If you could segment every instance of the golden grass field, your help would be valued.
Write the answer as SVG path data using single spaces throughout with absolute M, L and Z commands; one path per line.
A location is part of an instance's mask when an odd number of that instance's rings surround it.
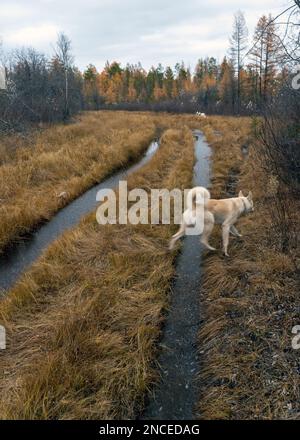
M 291 327 L 295 325 L 297 298 L 294 256 L 278 252 L 268 208 L 273 200 L 265 191 L 268 183 L 253 152 L 253 143 L 250 118 L 210 117 L 202 121 L 195 116 L 120 112 L 89 112 L 74 124 L 49 128 L 38 135 L 47 141 L 49 155 L 74 148 L 80 157 L 85 155 L 82 141 L 89 152 L 89 135 L 93 138 L 93 158 L 81 165 L 81 159 L 75 159 L 66 176 L 61 168 L 63 153 L 56 165 L 60 177 L 40 184 L 50 184 L 45 199 L 38 195 L 40 215 L 23 226 L 22 217 L 14 217 L 15 230 L 1 240 L 7 242 L 42 219 L 50 217 L 60 207 L 56 200 L 51 210 L 47 211 L 47 198 L 67 189 L 72 198 L 132 158 L 137 158 L 157 133 L 163 133 L 160 149 L 146 166 L 129 177 L 128 188 L 186 188 L 191 186 L 194 144 L 190 128 L 202 128 L 213 149 L 212 165 L 213 179 L 211 191 L 214 197 L 224 197 L 234 189 L 253 190 L 256 210 L 253 215 L 241 220 L 239 227 L 244 236 L 242 240 L 230 239 L 230 259 L 225 259 L 221 252 L 205 253 L 203 285 L 200 290 L 204 322 L 199 335 L 199 348 L 201 352 L 200 393 L 197 412 L 203 418 L 289 418 L 294 415 L 299 397 L 299 375 L 296 371 L 298 353 L 291 350 Z M 157 376 L 156 358 L 161 327 L 169 302 L 170 284 L 175 272 L 174 261 L 177 254 L 167 252 L 168 241 L 176 227 L 163 225 L 141 225 L 99 226 L 93 213 L 83 219 L 79 225 L 54 242 L 0 303 L 0 323 L 6 326 L 8 335 L 8 349 L 0 352 L 0 418 L 26 419 L 123 419 L 134 418 L 143 408 L 146 396 Z M 18 162 L 3 149 L 4 166 L 18 167 Z M 244 160 L 240 148 L 247 142 L 250 146 L 250 156 Z M 211 241 L 220 250 L 220 233 L 216 231 Z M 30 154 L 28 162 L 40 161 L 39 154 Z M 26 186 L 27 196 L 35 194 L 36 187 Z M 60 137 L 70 147 L 55 146 Z M 76 166 L 81 167 L 79 176 L 72 175 Z M 103 150 L 106 154 L 101 163 L 96 163 Z M 0 227 L 5 237 L 5 221 Z M 78 189 L 72 192 L 74 178 Z M 21 187 L 15 192 L 21 194 Z
M 141 115 L 128 115 L 124 112 L 117 113 L 112 118 L 109 112 L 102 112 L 101 119 L 97 113 L 89 112 L 78 117 L 75 123 L 67 125 L 56 125 L 34 133 L 26 139 L 15 136 L 3 138 L 0 143 L 0 250 L 19 236 L 29 231 L 41 221 L 49 219 L 58 210 L 85 190 L 101 180 L 116 169 L 133 160 L 137 159 L 155 136 L 155 127 L 151 119 Z M 62 199 L 57 196 L 65 191 L 67 196 Z
M 171 226 L 101 226 L 97 224 L 94 214 L 82 221 L 79 227 L 66 234 L 48 249 L 45 255 L 20 281 L 0 307 L 1 322 L 5 323 L 9 335 L 9 347 L 1 356 L 1 385 L 0 410 L 1 418 L 131 418 L 142 405 L 146 392 L 154 378 L 153 361 L 156 349 L 155 342 L 159 334 L 163 310 L 167 304 L 169 284 L 174 271 L 172 263 L 174 255 L 168 254 L 166 244 L 170 234 Z M 129 179 L 128 187 L 164 187 L 171 188 L 175 185 L 183 188 L 190 185 L 192 174 L 194 138 L 186 127 L 166 131 L 162 138 L 161 148 L 149 164 Z

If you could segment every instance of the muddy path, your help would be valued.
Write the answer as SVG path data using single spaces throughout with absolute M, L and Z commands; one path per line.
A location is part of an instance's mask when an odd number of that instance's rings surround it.
M 149 398 L 149 403 L 141 419 L 170 420 L 186 420 L 194 418 L 194 409 L 199 397 L 199 392 L 196 379 L 199 368 L 199 364 L 197 344 L 197 337 L 200 325 L 201 313 L 199 299 L 200 295 L 202 246 L 199 242 L 199 236 L 188 236 L 184 238 L 182 249 L 176 263 L 176 276 L 171 289 L 171 303 L 166 319 L 160 344 L 161 352 L 158 360 L 160 368 L 161 379 L 159 383 L 154 389 Z M 195 152 L 196 162 L 194 168 L 194 177 L 193 182 L 194 186 L 201 186 L 208 187 L 210 183 L 210 160 L 211 150 L 206 142 L 202 133 L 194 130 L 195 142 Z
M 62 209 L 50 220 L 25 238 L 17 242 L 0 255 L 0 292 L 3 296 L 6 290 L 13 286 L 20 276 L 40 255 L 51 243 L 65 231 L 76 225 L 81 219 L 85 215 L 91 212 L 97 206 L 96 195 L 99 190 L 107 188 L 112 189 L 118 186 L 120 180 L 126 180 L 128 176 L 142 167 L 152 158 L 159 146 L 158 141 L 153 141 L 148 148 L 140 161 L 129 167 L 121 170 L 115 173 L 108 178 L 88 190 L 72 202 Z

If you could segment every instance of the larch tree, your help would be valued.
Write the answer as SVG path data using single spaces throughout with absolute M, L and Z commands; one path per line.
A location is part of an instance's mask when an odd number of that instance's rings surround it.
M 230 52 L 231 60 L 236 72 L 237 76 L 237 109 L 238 113 L 240 112 L 241 100 L 241 72 L 243 67 L 244 61 L 244 57 L 246 52 L 248 40 L 248 31 L 244 15 L 240 10 L 235 15 L 234 19 L 233 32 L 230 38 Z
M 277 32 L 276 25 L 271 16 L 268 17 L 264 15 L 258 20 L 254 35 L 254 43 L 253 48 L 250 53 L 250 57 L 252 61 L 252 67 L 256 70 L 257 80 L 257 94 L 261 103 L 266 101 L 269 95 L 272 95 L 274 82 L 275 80 L 277 67 L 282 57 L 282 48 L 279 40 L 277 36 Z
M 277 66 L 279 61 L 282 56 L 281 45 L 277 38 L 276 33 L 277 35 L 276 25 L 273 21 L 271 15 L 268 18 L 268 24 L 267 28 L 263 34 L 263 50 L 264 48 L 263 57 L 263 99 L 265 102 L 270 94 L 270 96 L 274 93 L 273 87 L 276 75 Z
M 223 60 L 220 67 L 219 90 L 219 96 L 221 100 L 224 110 L 227 111 L 232 112 L 234 108 L 234 70 L 232 64 L 228 61 L 225 56 Z
M 259 20 L 255 29 L 254 34 L 253 43 L 254 41 L 253 47 L 249 54 L 250 60 L 249 67 L 255 71 L 255 87 L 256 101 L 259 102 L 261 101 L 263 93 L 262 94 L 263 87 L 262 89 L 263 67 L 263 58 L 264 46 L 263 37 L 264 31 L 267 26 L 267 18 L 264 14 Z
M 168 98 L 171 99 L 172 97 L 174 81 L 174 75 L 172 70 L 170 66 L 168 66 L 165 71 L 164 76 L 164 85 L 166 92 Z
M 101 97 L 99 92 L 98 83 L 98 77 L 99 75 L 95 66 L 91 64 L 89 64 L 83 74 L 84 84 L 84 92 L 85 108 L 92 109 L 96 109 L 96 110 L 100 107 L 101 103 Z

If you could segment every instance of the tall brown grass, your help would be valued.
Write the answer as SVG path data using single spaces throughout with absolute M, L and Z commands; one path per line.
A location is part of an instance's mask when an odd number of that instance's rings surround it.
M 213 167 L 214 175 L 212 192 L 215 197 L 232 195 L 227 182 L 235 182 L 235 192 L 252 190 L 254 195 L 255 212 L 239 221 L 239 228 L 243 235 L 242 239 L 230 239 L 230 259 L 223 258 L 221 253 L 207 254 L 204 265 L 204 278 L 201 295 L 204 315 L 199 340 L 202 362 L 200 377 L 201 391 L 199 407 L 200 417 L 204 419 L 286 419 L 299 418 L 300 411 L 299 404 L 300 400 L 299 355 L 292 347 L 292 329 L 299 321 L 298 281 L 294 263 L 297 258 L 297 251 L 291 247 L 289 254 L 280 251 L 278 244 L 279 238 L 274 227 L 273 209 L 274 187 L 256 155 L 254 145 L 250 142 L 250 155 L 243 161 L 240 152 L 241 143 L 247 143 L 247 138 L 251 137 L 249 122 L 239 119 L 239 127 L 236 132 L 227 117 L 224 121 L 223 135 L 213 143 Z M 220 247 L 220 235 L 217 230 L 211 242 Z M 298 202 L 290 200 L 295 214 L 299 208 Z M 297 223 L 299 228 L 299 217 Z
M 50 219 L 56 212 L 91 186 L 102 180 L 118 168 L 138 158 L 155 136 L 161 131 L 184 123 L 192 128 L 205 127 L 211 131 L 210 123 L 195 116 L 161 114 L 137 112 L 116 112 L 103 111 L 99 112 L 87 112 L 77 117 L 74 123 L 67 125 L 59 124 L 34 132 L 26 138 L 15 136 L 0 138 L 0 252 L 7 245 L 20 236 L 30 231 L 40 222 Z M 57 197 L 62 192 L 66 196 L 62 198 Z
M 79 226 L 65 234 L 52 245 L 0 304 L 0 323 L 8 328 L 8 350 L 0 352 L 0 417 L 20 419 L 133 418 L 143 406 L 148 389 L 156 378 L 157 340 L 160 334 L 164 311 L 168 308 L 170 283 L 174 273 L 174 256 L 165 251 L 173 228 L 168 226 L 98 226 L 93 215 L 84 218 Z M 261 167 L 254 153 L 250 119 L 213 117 L 201 119 L 195 116 L 142 113 L 118 113 L 113 114 L 115 118 L 132 118 L 139 132 L 142 123 L 149 124 L 149 131 L 170 129 L 163 136 L 161 148 L 148 165 L 129 178 L 129 187 L 156 188 L 189 187 L 192 179 L 193 141 L 188 127 L 202 129 L 213 148 L 212 179 L 212 196 L 217 198 L 231 196 L 240 190 L 254 192 L 255 213 L 240 220 L 239 227 L 244 236 L 241 240 L 232 238 L 230 244 L 230 259 L 225 259 L 220 252 L 205 254 L 203 284 L 200 291 L 203 314 L 203 324 L 199 337 L 199 349 L 201 353 L 201 394 L 198 408 L 201 418 L 216 419 L 299 418 L 299 364 L 297 354 L 291 347 L 291 328 L 298 323 L 298 292 L 295 268 L 296 250 L 283 254 L 278 249 L 273 224 L 271 205 L 276 187 Z M 94 114 L 87 115 L 97 124 L 104 116 L 113 124 L 111 113 L 101 112 L 99 120 Z M 211 241 L 219 248 L 222 242 L 217 228 Z M 241 152 L 244 145 L 250 146 L 250 155 L 246 160 Z M 110 151 L 115 150 L 119 136 L 116 121 L 116 133 Z M 295 222 L 298 205 L 294 200 Z M 56 127 L 64 131 L 67 127 Z M 7 162 L 15 160 L 7 157 Z
M 151 119 L 144 115 L 128 114 L 124 112 L 89 112 L 80 116 L 74 123 L 67 125 L 57 125 L 32 133 L 31 138 L 9 137 L 4 137 L 0 142 L 0 251 L 14 239 L 30 230 L 41 221 L 48 219 L 58 210 L 85 190 L 101 180 L 118 168 L 139 157 L 156 134 L 156 127 Z M 57 196 L 63 192 L 67 195 L 62 199 Z
M 167 306 L 171 279 L 174 273 L 174 255 L 167 252 L 167 243 L 173 227 L 165 225 L 120 225 L 98 226 L 94 214 L 85 218 L 77 228 L 65 234 L 51 246 L 44 255 L 22 279 L 0 305 L 0 320 L 7 327 L 8 339 L 8 349 L 0 353 L 1 372 L 0 389 L 0 417 L 18 419 L 75 419 L 132 418 L 143 405 L 145 395 L 155 377 L 154 361 L 157 349 L 156 342 L 159 335 L 163 311 Z M 168 130 L 162 137 L 161 147 L 150 163 L 129 178 L 128 187 L 160 188 L 189 187 L 191 183 L 194 157 L 194 144 L 191 132 L 177 122 L 177 129 Z

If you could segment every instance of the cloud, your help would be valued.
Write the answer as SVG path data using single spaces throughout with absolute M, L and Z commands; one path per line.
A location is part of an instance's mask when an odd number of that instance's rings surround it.
M 77 64 L 82 69 L 89 63 L 95 64 L 101 70 L 107 60 L 118 60 L 125 64 L 126 62 L 135 63 L 139 61 L 147 68 L 159 62 L 173 66 L 178 61 L 183 60 L 188 64 L 194 65 L 199 57 L 209 55 L 220 58 L 227 53 L 228 38 L 232 28 L 233 15 L 239 8 L 245 12 L 251 37 L 256 22 L 263 13 L 276 12 L 285 8 L 287 0 L 251 0 L 251 2 L 242 2 L 238 0 L 189 0 L 183 1 L 173 0 L 95 0 L 36 0 L 14 0 L 1 6 L 0 21 L 1 35 L 6 46 L 10 48 L 16 45 L 30 45 L 49 53 L 59 31 L 65 31 L 72 41 L 73 50 Z
M 15 19 L 23 19 L 30 14 L 29 8 L 23 5 L 10 3 L 6 3 L 2 4 L 0 9 L 1 13 L 1 18 L 2 20 Z
M 55 41 L 59 28 L 52 24 L 43 24 L 35 26 L 30 26 L 18 29 L 18 30 L 7 35 L 6 39 L 10 44 L 14 44 L 19 46 L 23 46 L 27 45 L 31 46 L 40 47 L 46 43 L 54 40 Z

